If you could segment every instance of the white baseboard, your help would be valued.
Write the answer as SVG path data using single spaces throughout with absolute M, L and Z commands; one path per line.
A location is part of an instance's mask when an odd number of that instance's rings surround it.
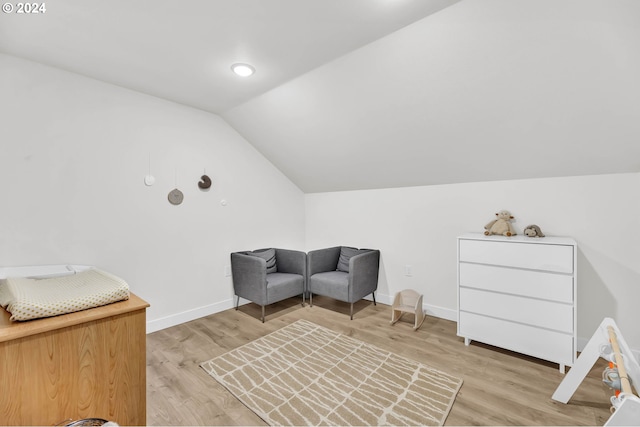
M 388 295 L 384 294 L 377 293 L 375 294 L 376 298 L 376 302 L 380 302 L 381 304 L 390 305 L 391 305 L 392 301 L 392 297 Z M 373 300 L 370 294 L 362 298 L 369 301 Z
M 146 326 L 146 333 L 148 334 L 197 319 L 203 317 L 223 311 L 228 309 L 234 307 L 233 299 L 229 299 L 220 302 L 178 313 L 158 319 L 147 321 Z
M 423 304 L 426 314 L 432 316 L 452 321 L 457 322 L 457 314 L 458 316 L 457 310 L 431 305 Z
M 427 315 L 436 317 L 457 322 L 457 310 L 446 308 L 428 304 L 423 304 L 423 309 Z M 389 295 L 376 293 L 376 301 L 388 305 L 392 305 L 393 297 Z M 372 301 L 371 296 L 366 296 L 364 299 Z
M 148 334 L 197 319 L 203 317 L 220 312 L 235 307 L 233 298 L 221 302 L 193 309 L 178 313 L 158 319 L 147 321 L 146 328 L 146 333 Z M 457 311 L 450 309 L 427 304 L 423 304 L 423 308 L 428 315 L 453 321 L 457 321 Z M 390 306 L 392 303 L 392 296 L 385 294 L 376 294 L 376 301 Z M 251 302 L 241 298 L 239 306 Z M 364 298 L 364 299 L 372 301 L 371 295 Z

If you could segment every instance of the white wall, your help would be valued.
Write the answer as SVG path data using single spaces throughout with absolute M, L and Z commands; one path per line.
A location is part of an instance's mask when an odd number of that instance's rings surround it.
M 531 222 L 540 225 L 546 234 L 572 236 L 579 244 L 579 337 L 587 339 L 604 316 L 615 317 L 632 348 L 640 349 L 638 303 L 640 299 L 639 230 L 635 221 L 640 215 L 640 174 L 628 174 L 461 184 L 304 195 L 218 116 L 5 55 L 0 56 L 0 193 L 3 197 L 0 213 L 0 266 L 74 263 L 100 266 L 128 280 L 133 291 L 151 303 L 148 316 L 151 331 L 230 307 L 232 303 L 231 279 L 223 275 L 230 251 L 269 246 L 309 249 L 341 244 L 382 249 L 379 299 L 386 303 L 397 290 L 412 287 L 423 293 L 430 313 L 455 319 L 456 299 L 456 236 L 467 231 L 480 231 L 498 209 L 511 209 L 518 231 Z M 184 204 L 172 207 L 165 198 L 175 184 L 176 170 L 178 187 L 186 194 Z M 204 169 L 215 180 L 210 192 L 201 192 L 196 184 Z M 150 154 L 155 186 L 144 186 Z M 413 266 L 413 277 L 404 277 L 404 265 Z
M 312 194 L 306 194 L 306 250 L 336 245 L 348 245 L 381 249 L 381 273 L 378 298 L 387 302 L 399 289 L 412 288 L 424 294 L 424 301 L 430 314 L 455 320 L 456 300 L 456 236 L 466 232 L 482 232 L 484 225 L 494 218 L 494 213 L 501 209 L 509 209 L 515 217 L 514 225 L 520 235 L 525 225 L 538 224 L 546 235 L 571 236 L 578 242 L 578 335 L 583 345 L 604 317 L 614 317 L 631 348 L 640 349 L 640 255 L 638 219 L 640 215 L 640 173 L 628 174 L 506 181 Z M 413 277 L 404 276 L 404 265 L 412 265 Z
M 223 275 L 231 251 L 270 246 L 304 249 L 304 197 L 301 191 L 218 116 L 6 55 L 0 55 L 0 192 L 2 199 L 0 214 L 0 266 L 47 264 L 80 264 L 95 265 L 123 277 L 130 284 L 132 291 L 152 304 L 147 314 L 148 330 L 155 330 L 231 307 L 232 287 L 230 278 Z M 185 198 L 182 205 L 174 206 L 167 202 L 167 193 L 175 187 L 177 172 L 177 187 L 183 191 Z M 205 170 L 214 181 L 209 192 L 198 190 L 197 183 Z M 152 187 L 144 186 L 143 179 L 148 172 L 149 155 L 156 182 Z M 220 204 L 223 198 L 228 201 L 227 207 Z
M 639 170 L 640 102 L 639 68 L 640 64 L 640 0 L 465 0 L 316 68 L 221 115 L 306 192 L 319 192 L 548 177 L 634 172 Z

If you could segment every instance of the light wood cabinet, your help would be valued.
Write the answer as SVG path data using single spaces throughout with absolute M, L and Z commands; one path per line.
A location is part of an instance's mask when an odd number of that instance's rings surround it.
M 132 293 L 129 300 L 70 314 L 24 322 L 11 322 L 9 313 L 0 309 L 0 425 L 57 425 L 66 421 L 94 417 L 114 421 L 121 425 L 146 425 L 146 311 L 147 303 Z
M 473 233 L 458 237 L 458 335 L 465 338 L 466 345 L 475 340 L 557 363 L 563 373 L 565 365 L 571 366 L 575 362 L 577 341 L 576 331 L 577 245 L 573 239 L 560 237 L 531 238 L 522 236 L 487 236 Z

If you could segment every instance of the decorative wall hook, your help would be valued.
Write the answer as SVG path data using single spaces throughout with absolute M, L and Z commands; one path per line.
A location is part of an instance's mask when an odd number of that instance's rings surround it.
M 175 176 L 174 176 L 176 188 L 169 192 L 168 197 L 168 201 L 173 205 L 179 205 L 183 202 L 184 196 L 184 194 L 176 187 L 178 186 L 177 181 L 177 168 L 176 166 L 175 172 Z
M 175 205 L 179 205 L 183 202 L 184 196 L 182 192 L 176 188 L 175 187 L 168 195 L 168 200 L 171 204 Z
M 149 152 L 149 162 L 148 173 L 144 178 L 144 182 L 146 186 L 152 186 L 155 182 L 155 178 L 151 173 L 151 155 Z
M 210 188 L 212 183 L 212 181 L 206 174 L 201 176 L 201 181 L 198 182 L 198 187 L 201 189 L 205 190 Z

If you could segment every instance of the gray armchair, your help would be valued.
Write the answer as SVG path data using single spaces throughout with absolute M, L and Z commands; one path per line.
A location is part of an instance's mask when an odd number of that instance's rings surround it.
M 302 295 L 302 306 L 305 300 L 304 294 L 306 286 L 306 253 L 298 251 L 273 248 L 231 253 L 231 265 L 234 290 L 236 297 L 236 311 L 238 308 L 240 296 L 261 306 L 262 310 L 261 320 L 264 324 L 265 312 L 265 306 L 298 295 Z
M 349 247 L 339 246 L 330 248 L 311 251 L 307 254 L 307 289 L 310 295 L 310 305 L 313 306 L 313 293 L 350 303 L 350 318 L 353 319 L 353 303 L 361 299 L 367 295 L 372 294 L 374 306 L 376 304 L 375 297 L 378 281 L 380 250 L 359 249 Z

